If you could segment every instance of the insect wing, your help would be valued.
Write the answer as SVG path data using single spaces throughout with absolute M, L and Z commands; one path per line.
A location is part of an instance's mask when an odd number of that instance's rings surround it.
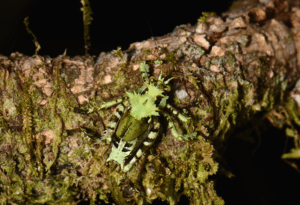
M 148 130 L 148 126 L 147 119 L 143 119 L 139 120 L 135 119 L 134 117 L 130 115 L 130 111 L 131 110 L 127 109 L 121 119 L 118 125 L 116 132 L 116 137 L 119 139 L 121 139 L 126 142 L 129 142 L 137 138 L 142 135 Z

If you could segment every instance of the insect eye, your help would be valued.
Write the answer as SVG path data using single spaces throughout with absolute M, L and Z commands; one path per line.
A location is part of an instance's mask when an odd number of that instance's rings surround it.
M 149 79 L 151 82 L 155 81 L 155 77 L 153 76 L 152 75 Z
M 171 88 L 170 85 L 166 85 L 166 86 L 164 90 L 168 92 L 172 89 Z

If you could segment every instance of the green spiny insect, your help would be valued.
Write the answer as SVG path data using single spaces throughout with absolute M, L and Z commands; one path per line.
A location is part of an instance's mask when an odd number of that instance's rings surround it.
M 106 125 L 107 128 L 104 132 L 104 138 L 112 145 L 111 152 L 107 160 L 108 161 L 114 160 L 116 162 L 121 165 L 121 169 L 125 172 L 129 171 L 139 158 L 151 147 L 158 135 L 161 127 L 160 116 L 165 117 L 174 137 L 180 140 L 187 140 L 192 137 L 196 137 L 196 132 L 190 133 L 187 128 L 187 134 L 180 134 L 177 130 L 171 116 L 178 117 L 176 118 L 186 126 L 190 122 L 191 118 L 182 114 L 169 104 L 167 102 L 168 98 L 167 93 L 172 89 L 168 84 L 173 78 L 166 80 L 160 75 L 157 80 L 154 76 L 149 77 L 149 66 L 143 61 L 140 66 L 140 70 L 142 74 L 144 85 L 136 92 L 131 93 L 127 92 L 127 97 L 102 104 L 98 110 L 108 108 L 118 104 L 115 110 L 109 118 L 109 121 Z M 126 102 L 130 106 L 125 106 Z

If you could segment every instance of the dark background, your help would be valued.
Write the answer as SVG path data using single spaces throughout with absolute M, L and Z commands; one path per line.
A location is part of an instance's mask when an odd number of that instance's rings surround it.
M 229 141 L 227 152 L 224 154 L 230 168 L 235 177 L 231 179 L 221 176 L 212 176 L 216 181 L 216 189 L 219 195 L 225 200 L 226 204 L 260 205 L 271 204 L 300 204 L 299 192 L 294 187 L 300 185 L 300 174 L 279 158 L 283 153 L 285 138 L 284 130 L 270 129 L 262 132 L 262 142 L 256 153 L 252 154 L 258 142 L 254 144 L 249 144 L 237 139 Z M 114 1 L 104 3 L 99 0 L 90 0 L 94 19 L 91 26 L 91 47 L 89 54 L 97 56 L 101 53 L 113 50 L 120 46 L 125 50 L 129 48 L 130 43 L 146 40 L 152 36 L 148 25 L 147 18 L 154 36 L 162 36 L 172 31 L 178 25 L 190 23 L 194 26 L 203 11 L 215 11 L 219 15 L 230 7 L 231 1 L 220 1 L 216 0 L 204 1 L 183 1 L 179 3 L 172 1 L 168 4 L 162 1 L 141 1 L 135 4 L 128 1 Z M 16 51 L 31 56 L 35 53 L 35 47 L 32 41 L 32 36 L 28 34 L 23 23 L 24 17 L 29 14 L 29 26 L 37 38 L 42 48 L 38 55 L 48 55 L 53 58 L 62 54 L 67 47 L 67 56 L 85 55 L 83 33 L 83 24 L 80 0 L 0 0 L 0 53 L 7 56 Z M 183 197 L 179 204 L 188 204 L 188 200 Z M 155 200 L 155 204 L 162 203 Z M 238 129 L 242 132 L 243 128 Z
M 120 45 L 124 51 L 129 48 L 130 43 L 141 41 L 151 38 L 151 33 L 147 21 L 148 20 L 154 36 L 162 36 L 172 31 L 176 26 L 189 23 L 195 24 L 203 11 L 215 11 L 219 14 L 227 10 L 231 4 L 230 1 L 211 0 L 209 1 L 183 1 L 179 3 L 172 1 L 167 2 L 165 1 L 110 1 L 90 0 L 93 13 L 93 19 L 91 27 L 91 42 L 92 46 L 89 52 L 92 55 L 98 55 L 104 51 L 110 51 L 115 49 Z M 35 48 L 31 35 L 28 34 L 22 22 L 25 16 L 29 14 L 29 27 L 33 32 L 37 38 L 42 48 L 39 52 L 40 55 L 50 55 L 52 58 L 62 54 L 67 47 L 67 55 L 85 55 L 83 32 L 83 16 L 80 10 L 82 6 L 79 0 L 0 0 L 0 26 L 0 30 L 5 32 L 0 32 L 0 39 L 6 39 L 0 45 L 0 53 L 8 56 L 12 52 L 16 51 L 30 56 L 34 54 Z M 15 44 L 12 47 L 13 40 L 15 40 Z M 8 3 L 14 6 L 6 6 Z

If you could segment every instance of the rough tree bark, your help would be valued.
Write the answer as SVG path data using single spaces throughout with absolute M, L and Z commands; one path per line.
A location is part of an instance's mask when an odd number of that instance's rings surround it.
M 295 138 L 295 148 L 283 158 L 299 158 L 296 125 L 300 125 L 299 114 L 299 93 L 300 41 L 300 12 L 299 5 L 291 1 L 274 1 L 269 0 L 251 1 L 237 1 L 231 9 L 220 17 L 207 15 L 198 25 L 183 25 L 176 27 L 172 33 L 162 37 L 132 44 L 128 50 L 123 52 L 119 50 L 101 54 L 96 58 L 88 55 L 71 58 L 63 54 L 55 59 L 36 55 L 29 57 L 15 52 L 8 57 L 0 56 L 1 95 L 0 103 L 2 110 L 0 117 L 0 204 L 75 204 L 78 200 L 88 198 L 92 204 L 99 199 L 108 201 L 110 195 L 119 204 L 139 204 L 150 203 L 155 199 L 165 200 L 172 204 L 176 204 L 182 195 L 186 195 L 192 204 L 224 204 L 223 198 L 219 197 L 214 188 L 214 182 L 210 177 L 220 171 L 230 177 L 231 173 L 220 165 L 227 141 L 235 129 L 250 121 L 257 122 L 266 118 L 275 126 L 280 127 L 287 125 L 287 135 Z M 151 74 L 157 78 L 160 73 L 166 78 L 177 77 L 172 80 L 168 103 L 192 116 L 193 130 L 197 132 L 197 136 L 189 141 L 181 141 L 174 138 L 167 124 L 167 120 L 161 115 L 163 128 L 154 145 L 143 155 L 129 172 L 123 173 L 119 167 L 112 169 L 112 162 L 106 162 L 110 152 L 111 145 L 100 139 L 110 116 L 115 107 L 88 114 L 87 110 L 92 106 L 99 106 L 105 102 L 126 96 L 125 91 L 137 91 L 144 83 L 138 66 L 144 61 L 150 68 Z M 181 123 L 174 118 L 175 125 L 179 127 Z M 153 62 L 160 59 L 159 64 Z

